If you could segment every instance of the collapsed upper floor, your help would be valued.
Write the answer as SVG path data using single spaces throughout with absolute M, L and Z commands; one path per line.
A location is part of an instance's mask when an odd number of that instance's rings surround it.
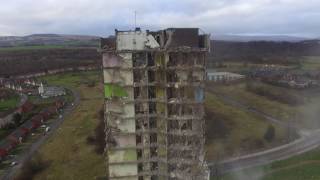
M 133 51 L 156 50 L 185 50 L 210 51 L 210 34 L 201 34 L 199 28 L 169 28 L 164 30 L 156 31 L 142 31 L 139 27 L 134 30 L 126 31 L 121 31 L 115 30 L 115 37 L 103 38 L 101 40 L 101 49 L 109 51 Z

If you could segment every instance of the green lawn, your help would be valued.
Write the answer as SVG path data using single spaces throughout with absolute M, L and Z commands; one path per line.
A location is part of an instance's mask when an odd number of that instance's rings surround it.
M 2 111 L 6 111 L 12 109 L 14 109 L 17 105 L 18 104 L 20 99 L 18 95 L 14 95 L 16 96 L 13 96 L 8 99 L 1 101 L 0 99 L 0 112 Z
M 301 70 L 305 71 L 314 70 L 320 70 L 320 56 L 316 57 L 318 56 L 307 56 L 309 57 L 304 57 L 302 60 L 302 65 Z
M 82 99 L 80 104 L 72 114 L 68 115 L 63 123 L 54 135 L 43 145 L 39 151 L 40 156 L 45 160 L 50 162 L 50 166 L 41 173 L 37 175 L 35 179 L 69 179 L 86 180 L 105 175 L 105 159 L 103 155 L 96 154 L 92 145 L 88 145 L 86 141 L 87 137 L 92 134 L 97 124 L 98 124 L 97 115 L 98 110 L 102 107 L 103 101 L 103 92 L 102 85 L 98 83 L 102 81 L 102 74 L 97 71 L 88 72 L 70 73 L 47 76 L 43 78 L 45 80 L 50 84 L 60 85 L 76 89 L 80 94 Z M 88 87 L 87 82 L 95 81 L 97 84 L 93 87 Z

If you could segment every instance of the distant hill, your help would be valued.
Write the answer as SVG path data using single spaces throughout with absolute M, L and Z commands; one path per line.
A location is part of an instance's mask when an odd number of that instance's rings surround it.
M 212 39 L 221 41 L 225 41 L 242 42 L 260 41 L 264 41 L 283 42 L 296 42 L 308 40 L 313 40 L 310 38 L 299 37 L 293 36 L 285 36 L 281 35 L 269 36 L 255 36 L 229 35 L 213 35 Z
M 287 36 L 245 36 L 213 35 L 212 46 L 209 62 L 216 63 L 214 62 L 229 61 L 251 62 L 260 63 L 283 63 L 281 64 L 295 63 L 303 56 L 320 56 L 320 40 L 312 40 L 304 38 Z M 100 42 L 100 37 L 96 36 L 75 35 L 53 34 L 35 34 L 27 36 L 0 36 L 0 49 L 6 49 L 1 47 L 19 47 L 10 49 L 16 49 L 20 50 L 19 46 L 24 48 L 20 49 L 31 49 L 34 47 L 49 47 L 50 50 L 51 45 L 57 45 L 60 49 L 60 46 L 67 47 L 82 47 L 90 49 L 93 59 L 97 60 L 98 58 L 93 55 Z M 10 57 L 3 55 L 0 60 Z M 33 55 L 28 53 L 28 57 Z M 73 57 L 69 53 L 67 56 Z M 46 57 L 45 52 L 43 57 Z
M 224 41 L 213 40 L 211 43 L 211 47 L 212 49 L 210 55 L 209 62 L 237 61 L 243 62 L 264 63 L 271 63 L 288 64 L 297 63 L 301 57 L 306 56 L 320 56 L 320 40 L 310 40 L 295 42 L 285 42 L 263 41 L 237 42 L 229 41 Z
M 32 34 L 34 35 L 22 36 L 0 36 L 0 47 L 8 47 L 25 46 L 29 46 L 50 45 L 54 45 L 69 46 L 90 47 L 97 47 L 99 44 L 99 40 L 100 38 L 96 36 L 76 35 L 51 34 Z

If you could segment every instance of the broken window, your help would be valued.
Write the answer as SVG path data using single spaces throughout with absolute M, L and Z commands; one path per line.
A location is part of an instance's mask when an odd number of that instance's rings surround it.
M 193 115 L 193 106 L 192 105 L 184 104 L 182 106 L 182 115 Z
M 171 53 L 169 55 L 169 61 L 167 63 L 167 67 L 171 67 L 176 65 L 175 60 L 175 54 Z
M 155 66 L 155 62 L 153 54 L 149 52 L 147 55 L 147 58 L 148 66 Z
M 168 128 L 171 129 L 179 129 L 179 121 L 177 120 L 170 120 L 168 123 Z
M 146 103 L 140 103 L 136 102 L 135 105 L 135 113 L 138 114 L 146 114 L 148 111 L 148 107 Z
M 205 66 L 205 55 L 201 53 L 199 54 L 195 57 L 195 64 L 199 66 Z
M 174 89 L 174 87 L 168 87 L 167 90 L 167 99 L 170 99 L 176 97 L 175 87 Z
M 192 128 L 192 120 L 188 120 L 186 121 L 185 121 L 182 123 L 181 130 L 191 130 Z
M 138 165 L 138 171 L 141 172 L 143 171 L 143 165 L 144 164 L 140 163 Z M 139 179 L 140 180 L 140 176 Z M 142 178 L 143 180 L 143 177 Z
M 141 135 L 137 135 L 136 138 L 136 143 L 138 144 L 142 143 L 142 136 Z
M 194 61 L 192 57 L 189 53 L 183 53 L 182 56 L 180 63 L 182 65 L 191 66 L 191 68 L 194 64 Z
M 175 71 L 173 70 L 168 70 L 167 73 L 167 82 L 178 82 L 178 77 Z
M 149 124 L 150 122 L 150 128 L 153 129 L 153 128 L 157 128 L 157 118 L 150 118 Z
M 149 86 L 148 89 L 148 93 L 149 99 L 155 99 L 156 97 L 156 91 L 154 86 Z
M 142 128 L 140 123 L 136 123 L 136 129 L 139 130 Z
M 146 79 L 147 75 L 146 77 L 145 72 L 144 70 L 136 69 L 134 70 L 133 71 L 133 81 L 137 83 L 141 83 L 146 82 Z
M 134 98 L 137 99 L 147 99 L 147 88 L 143 87 L 134 87 Z
M 151 178 L 151 180 L 158 180 L 158 176 L 152 175 Z
M 155 71 L 151 70 L 152 71 L 148 71 L 148 82 L 151 83 L 156 81 L 155 75 Z
M 177 104 L 168 104 L 168 114 L 169 116 L 180 115 L 181 107 L 181 105 Z
M 141 92 L 140 87 L 134 87 L 134 99 L 136 99 L 140 97 L 141 96 Z
M 152 114 L 156 113 L 156 103 L 154 102 L 149 102 L 149 113 Z
M 137 149 L 137 155 L 138 159 L 142 158 L 142 149 Z
M 133 63 L 133 67 L 137 67 L 146 66 L 146 54 L 142 52 L 138 52 L 140 53 L 133 53 L 132 57 Z
M 156 171 L 158 168 L 158 163 L 156 162 L 151 162 L 151 169 L 152 171 Z
M 155 133 L 151 133 L 150 136 L 150 143 L 157 143 L 157 134 Z

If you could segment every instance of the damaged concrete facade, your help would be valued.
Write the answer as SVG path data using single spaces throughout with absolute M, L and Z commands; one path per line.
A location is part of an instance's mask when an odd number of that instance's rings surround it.
M 209 34 L 199 34 L 199 28 L 171 28 L 155 32 L 137 30 L 131 31 L 116 31 L 115 38 L 101 39 L 101 51 L 103 55 L 104 90 L 105 100 L 106 146 L 107 175 L 110 180 L 197 180 L 207 179 L 206 170 L 204 164 L 204 145 L 205 141 L 204 134 L 204 83 L 206 76 L 206 57 L 210 47 Z

